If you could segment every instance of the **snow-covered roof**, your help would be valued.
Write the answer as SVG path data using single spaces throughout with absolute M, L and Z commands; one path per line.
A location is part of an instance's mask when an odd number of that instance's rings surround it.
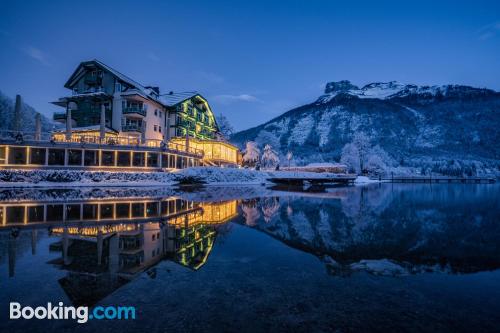
M 164 104 L 168 106 L 172 106 L 182 102 L 186 100 L 196 96 L 199 95 L 198 92 L 194 91 L 195 92 L 187 92 L 171 93 L 163 95 L 160 96 L 160 101 Z

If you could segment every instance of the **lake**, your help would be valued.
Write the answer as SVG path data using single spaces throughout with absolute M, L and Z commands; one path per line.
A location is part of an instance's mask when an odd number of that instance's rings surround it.
M 239 332 L 296 331 L 301 332 L 385 332 L 389 331 L 430 332 L 499 332 L 500 317 L 500 186 L 496 184 L 397 184 L 383 183 L 364 186 L 321 188 L 212 187 L 200 188 L 164 188 L 0 189 L 0 332 L 114 332 L 204 332 L 208 331 Z M 80 325 L 74 320 L 8 320 L 10 301 L 33 307 L 49 303 L 79 306 L 135 306 L 136 320 L 92 320 Z

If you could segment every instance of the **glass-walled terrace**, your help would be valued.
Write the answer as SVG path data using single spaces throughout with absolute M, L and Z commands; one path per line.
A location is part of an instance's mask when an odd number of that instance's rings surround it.
M 45 147 L 17 145 L 2 145 L 0 148 L 0 169 L 4 166 L 41 168 L 46 166 L 51 167 L 109 168 L 122 169 L 132 168 L 161 169 L 179 169 L 196 166 L 200 166 L 200 159 L 196 157 L 182 155 L 168 152 L 126 150 L 110 149 L 89 149 L 76 146 L 73 148 Z

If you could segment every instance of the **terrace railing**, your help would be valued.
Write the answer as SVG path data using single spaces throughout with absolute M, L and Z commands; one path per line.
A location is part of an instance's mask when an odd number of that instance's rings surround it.
M 51 144 L 66 143 L 93 144 L 114 146 L 147 147 L 173 150 L 178 152 L 194 154 L 203 157 L 203 150 L 176 143 L 170 142 L 165 143 L 164 141 L 155 139 L 146 139 L 143 143 L 139 137 L 119 136 L 108 136 L 102 139 L 98 136 L 92 135 L 74 134 L 68 139 L 63 131 L 56 134 L 43 132 L 38 139 L 35 132 L 0 131 L 0 143 L 14 143 L 18 144 L 27 143 L 49 143 Z

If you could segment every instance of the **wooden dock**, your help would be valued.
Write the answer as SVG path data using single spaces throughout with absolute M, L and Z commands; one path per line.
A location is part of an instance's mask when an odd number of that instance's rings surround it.
M 323 177 L 276 177 L 268 178 L 267 180 L 279 185 L 288 185 L 301 186 L 307 184 L 315 185 L 334 184 L 353 184 L 357 176 L 345 175 L 347 176 Z
M 495 183 L 496 179 L 492 177 L 446 177 L 436 176 L 432 177 L 428 176 L 427 177 L 423 176 L 396 176 L 392 177 L 386 177 L 372 178 L 372 179 L 381 181 L 397 183 L 451 183 L 474 184 L 480 184 Z

